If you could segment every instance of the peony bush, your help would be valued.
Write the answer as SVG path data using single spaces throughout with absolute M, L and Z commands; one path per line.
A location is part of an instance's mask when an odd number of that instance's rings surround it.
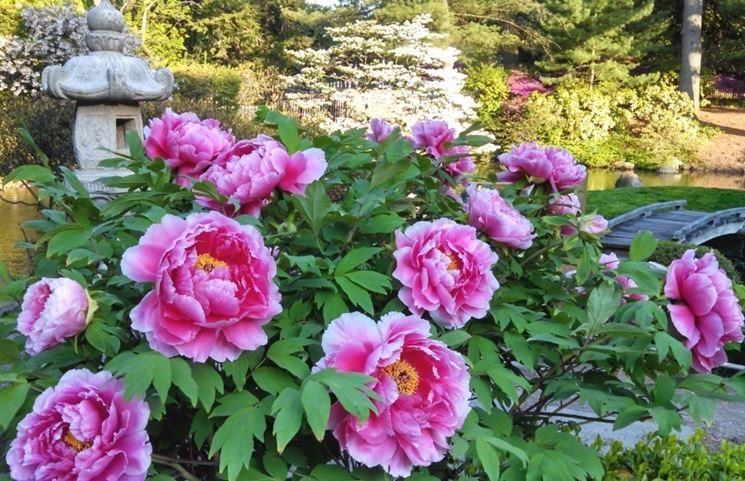
M 574 189 L 584 181 L 585 171 L 565 149 L 535 144 L 514 146 L 501 157 L 500 183 L 474 176 L 471 149 L 490 143 L 490 138 L 456 131 L 441 119 L 421 119 L 407 138 L 396 125 L 376 119 L 370 127 L 306 138 L 290 118 L 261 108 L 257 118 L 267 129 L 255 139 L 239 139 L 213 120 L 169 112 L 150 122 L 145 140 L 129 135 L 131 156 L 108 160 L 105 165 L 128 169 L 132 174 L 103 181 L 120 192 L 107 202 L 92 198 L 69 169 L 61 168 L 60 177 L 41 165 L 22 166 L 4 179 L 32 184 L 41 207 L 41 217 L 24 225 L 37 236 L 23 244 L 33 260 L 32 274 L 19 278 L 0 267 L 1 294 L 8 307 L 0 323 L 0 446 L 3 452 L 0 477 L 16 481 L 333 480 L 603 480 L 600 452 L 578 441 L 579 424 L 597 420 L 621 429 L 638 420 L 653 419 L 663 435 L 681 426 L 683 410 L 700 420 L 711 416 L 717 402 L 745 395 L 743 376 L 723 377 L 718 369 L 743 339 L 742 286 L 732 283 L 713 257 L 689 252 L 668 267 L 646 262 L 657 246 L 650 234 L 636 236 L 626 259 L 602 252 L 599 237 L 608 229 L 604 218 L 582 210 Z M 589 406 L 591 414 L 566 409 L 577 402 Z

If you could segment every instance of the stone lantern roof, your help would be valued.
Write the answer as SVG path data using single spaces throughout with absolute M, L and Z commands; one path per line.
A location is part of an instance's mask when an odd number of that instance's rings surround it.
M 89 31 L 85 40 L 92 53 L 70 59 L 62 66 L 49 66 L 44 69 L 42 75 L 42 88 L 45 93 L 55 98 L 72 100 L 89 104 L 127 104 L 168 99 L 173 90 L 174 82 L 172 73 L 167 69 L 152 71 L 145 59 L 123 54 L 125 40 L 123 15 L 106 0 L 101 0 L 100 4 L 88 11 L 86 18 Z

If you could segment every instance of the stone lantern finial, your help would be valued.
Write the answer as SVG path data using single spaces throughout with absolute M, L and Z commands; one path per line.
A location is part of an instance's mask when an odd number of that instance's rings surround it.
M 42 90 L 51 97 L 76 101 L 76 115 L 73 133 L 75 157 L 81 168 L 77 172 L 79 178 L 93 190 L 106 190 L 96 179 L 120 173 L 99 167 L 99 161 L 112 157 L 111 151 L 129 154 L 124 135 L 130 130 L 136 130 L 142 136 L 143 124 L 139 103 L 143 101 L 157 101 L 167 99 L 172 93 L 174 85 L 173 75 L 167 68 L 153 71 L 145 60 L 123 53 L 126 39 L 124 16 L 107 0 L 101 0 L 99 4 L 88 11 L 86 17 L 88 28 L 86 40 L 90 53 L 72 58 L 63 65 L 47 66 L 42 73 Z

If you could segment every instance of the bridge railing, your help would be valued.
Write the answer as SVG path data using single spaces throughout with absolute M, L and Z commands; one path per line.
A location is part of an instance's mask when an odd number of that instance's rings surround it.
M 633 210 L 615 217 L 608 222 L 608 226 L 612 229 L 615 227 L 628 221 L 649 216 L 658 211 L 671 210 L 679 210 L 685 207 L 687 203 L 685 200 L 676 200 L 651 204 Z
M 726 224 L 741 222 L 745 222 L 745 207 L 727 209 L 714 212 L 694 221 L 675 231 L 672 238 L 679 242 L 684 242 L 688 240 L 695 234 L 702 229 L 716 227 Z

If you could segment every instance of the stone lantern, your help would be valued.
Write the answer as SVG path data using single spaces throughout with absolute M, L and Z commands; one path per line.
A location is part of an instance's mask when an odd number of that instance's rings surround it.
M 123 54 L 126 35 L 123 15 L 106 0 L 101 0 L 99 4 L 88 11 L 86 17 L 88 28 L 86 43 L 92 53 L 71 58 L 62 66 L 47 66 L 42 72 L 42 90 L 53 98 L 73 100 L 77 103 L 73 132 L 74 153 L 79 166 L 76 174 L 89 191 L 105 191 L 104 186 L 96 181 L 102 177 L 127 174 L 118 170 L 98 167 L 101 160 L 113 157 L 111 151 L 125 154 L 129 153 L 125 138 L 126 131 L 135 130 L 142 136 L 143 123 L 139 102 L 166 100 L 173 91 L 174 81 L 172 73 L 167 69 L 152 71 L 145 59 Z

